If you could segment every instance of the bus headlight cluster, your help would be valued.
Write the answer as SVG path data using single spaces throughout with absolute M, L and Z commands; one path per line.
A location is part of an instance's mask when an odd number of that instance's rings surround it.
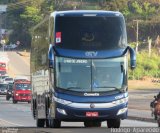
M 54 101 L 64 105 L 67 105 L 72 103 L 73 102 L 69 101 L 55 97 L 53 97 L 53 99 Z
M 119 105 L 125 103 L 129 102 L 128 101 L 128 97 L 124 98 L 111 102 L 114 104 Z

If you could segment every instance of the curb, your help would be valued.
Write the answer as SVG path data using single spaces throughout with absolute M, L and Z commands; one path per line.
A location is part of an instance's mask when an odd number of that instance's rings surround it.
M 128 116 L 128 119 L 131 120 L 137 120 L 147 122 L 157 123 L 157 121 L 153 118 L 154 119 L 150 118 L 145 118 L 133 116 Z

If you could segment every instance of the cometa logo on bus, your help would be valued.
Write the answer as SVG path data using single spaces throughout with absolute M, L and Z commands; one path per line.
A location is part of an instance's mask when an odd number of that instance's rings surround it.
M 99 96 L 99 93 L 84 93 L 84 96 Z
M 89 51 L 85 52 L 85 55 L 89 57 L 93 57 L 97 56 L 98 52 L 94 51 Z

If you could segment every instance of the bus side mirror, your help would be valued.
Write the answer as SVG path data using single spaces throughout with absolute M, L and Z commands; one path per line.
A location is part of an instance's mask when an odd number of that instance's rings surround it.
M 130 64 L 131 70 L 135 69 L 136 67 L 136 54 L 134 50 L 134 49 L 129 46 L 128 47 L 130 54 Z

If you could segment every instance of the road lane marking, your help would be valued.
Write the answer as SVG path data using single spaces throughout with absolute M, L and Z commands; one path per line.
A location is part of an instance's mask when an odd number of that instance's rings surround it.
M 22 125 L 10 122 L 6 120 L 0 118 L 0 127 L 4 127 L 15 126 L 25 126 L 23 125 Z

